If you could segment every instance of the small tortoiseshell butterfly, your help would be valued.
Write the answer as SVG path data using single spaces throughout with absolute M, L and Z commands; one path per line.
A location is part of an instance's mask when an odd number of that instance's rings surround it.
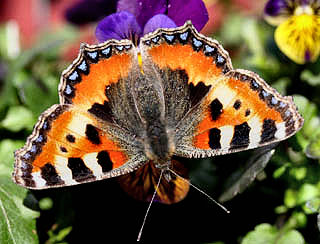
M 233 70 L 229 54 L 221 47 L 217 41 L 199 34 L 189 21 L 184 26 L 171 29 L 160 29 L 143 37 L 138 48 L 129 40 L 112 40 L 96 45 L 82 45 L 77 59 L 63 72 L 59 86 L 60 104 L 54 105 L 42 114 L 27 140 L 26 145 L 15 153 L 15 168 L 12 179 L 18 184 L 31 189 L 40 189 L 73 185 L 119 176 L 121 184 L 128 193 L 136 198 L 148 200 L 153 194 L 155 187 L 158 200 L 164 203 L 178 202 L 185 197 L 189 189 L 188 182 L 173 174 L 169 169 L 187 179 L 187 172 L 181 163 L 172 159 L 173 155 L 190 158 L 199 158 L 231 153 L 263 146 L 286 139 L 294 134 L 302 127 L 303 119 L 298 112 L 291 97 L 283 97 L 256 74 L 245 70 Z M 160 172 L 165 173 L 157 188 Z

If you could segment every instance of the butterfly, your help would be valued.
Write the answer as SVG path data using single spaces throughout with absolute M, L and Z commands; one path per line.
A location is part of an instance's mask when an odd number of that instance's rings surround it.
M 115 177 L 119 177 L 120 184 L 127 193 L 138 199 L 149 200 L 155 191 L 157 200 L 163 203 L 171 204 L 182 200 L 189 191 L 188 173 L 184 165 L 172 157 L 200 158 L 232 153 L 263 146 L 283 140 L 295 134 L 303 126 L 303 120 L 291 98 L 282 96 L 255 73 L 240 69 L 233 69 L 229 55 L 217 41 L 198 33 L 190 21 L 183 26 L 169 29 L 159 29 L 142 37 L 139 46 L 135 46 L 130 40 L 109 40 L 104 43 L 96 45 L 82 44 L 77 59 L 62 73 L 59 89 L 60 104 L 54 105 L 42 113 L 24 147 L 15 152 L 15 163 L 13 179 L 17 184 L 32 189 L 41 189 L 68 186 Z

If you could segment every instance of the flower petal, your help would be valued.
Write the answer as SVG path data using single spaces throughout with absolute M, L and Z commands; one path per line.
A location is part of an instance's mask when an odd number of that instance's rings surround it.
M 303 14 L 298 16 L 293 16 L 283 23 L 276 29 L 275 36 L 275 40 L 278 46 L 283 53 L 295 62 L 299 64 L 303 64 L 307 62 L 312 62 L 316 61 L 319 56 L 320 52 L 320 16 L 315 16 Z
M 266 3 L 264 11 L 266 21 L 270 24 L 273 25 L 278 25 L 280 24 L 289 18 L 289 16 L 293 14 L 293 9 L 288 7 L 288 2 L 293 1 L 291 0 L 288 1 L 284 0 L 270 0 Z
M 265 14 L 272 16 L 276 16 L 284 12 L 287 12 L 288 5 L 286 1 L 284 0 L 270 0 L 266 3 L 265 7 L 264 12 L 265 10 Z
M 191 20 L 192 23 L 198 31 L 200 31 L 208 21 L 208 13 L 205 5 L 203 1 L 201 0 L 173 0 L 175 1 L 170 1 L 168 7 L 168 16 L 175 22 L 177 26 L 180 26 L 184 24 L 187 20 Z
M 159 14 L 154 16 L 146 23 L 146 24 L 144 28 L 143 34 L 148 34 L 146 33 L 152 32 L 159 28 L 172 28 L 176 27 L 176 25 L 174 21 L 167 16 L 163 14 Z
M 101 19 L 105 16 L 116 12 L 117 0 L 83 0 L 79 1 L 75 4 L 71 5 L 65 12 L 65 16 L 68 21 L 74 24 L 79 25 L 85 24 L 91 22 L 97 21 Z
M 166 0 L 119 0 L 117 7 L 117 11 L 127 11 L 131 13 L 136 16 L 137 21 L 140 26 L 143 27 L 147 22 L 147 21 L 155 15 L 160 14 L 164 14 L 166 11 Z
M 142 34 L 142 30 L 138 24 L 134 15 L 126 11 L 122 11 L 117 13 L 110 15 L 106 17 L 98 23 L 95 34 L 99 42 L 103 42 L 110 39 L 115 39 L 119 40 L 124 39 L 129 39 L 135 42 L 140 35 Z

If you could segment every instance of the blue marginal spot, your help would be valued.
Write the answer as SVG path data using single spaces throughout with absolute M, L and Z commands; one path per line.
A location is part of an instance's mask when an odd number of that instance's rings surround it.
M 87 52 L 87 54 L 90 58 L 95 59 L 97 58 L 98 53 L 96 52 Z
M 264 98 L 265 98 L 270 95 L 269 94 L 269 93 L 264 90 L 262 90 L 261 93 Z
M 120 46 L 116 46 L 116 49 L 120 51 L 123 51 L 124 47 L 125 46 L 118 45 Z
M 75 79 L 76 81 L 79 76 L 77 72 L 78 71 L 74 71 L 68 78 L 69 78 L 69 80 L 75 81 Z
M 278 101 L 273 95 L 271 99 L 271 104 L 274 105 L 275 105 L 279 102 Z
M 279 104 L 279 106 L 281 109 L 285 107 L 287 105 L 282 101 L 280 101 Z
M 43 136 L 41 135 L 39 135 L 37 139 L 35 141 L 39 143 L 41 143 L 43 140 Z
M 36 145 L 32 145 L 31 150 L 30 148 L 30 152 L 34 153 L 38 150 L 37 149 Z
M 106 56 L 108 56 L 110 54 L 111 50 L 111 48 L 109 47 L 101 51 L 103 55 L 104 54 Z
M 167 41 L 172 42 L 174 38 L 174 35 L 170 35 L 166 34 L 164 36 L 166 40 L 169 40 Z
M 66 85 L 66 88 L 64 92 L 66 93 L 64 94 L 70 95 L 72 93 L 72 89 L 70 85 Z
M 212 47 L 208 45 L 205 45 L 205 51 L 206 53 L 210 53 L 215 51 L 215 47 Z
M 203 42 L 195 38 L 191 39 L 193 40 L 193 45 L 198 48 L 202 46 L 203 43 L 201 43 Z
M 151 39 L 153 41 L 151 42 L 157 43 L 159 40 L 159 36 L 157 36 Z
M 188 36 L 188 32 L 184 32 L 186 33 L 183 33 L 179 35 L 181 37 L 179 38 L 185 41 L 187 40 Z
M 225 62 L 225 59 L 220 55 L 218 55 L 217 58 L 217 63 L 221 64 Z
M 79 69 L 85 72 L 86 70 L 87 72 L 87 65 L 84 59 L 82 62 L 78 67 L 78 69 Z

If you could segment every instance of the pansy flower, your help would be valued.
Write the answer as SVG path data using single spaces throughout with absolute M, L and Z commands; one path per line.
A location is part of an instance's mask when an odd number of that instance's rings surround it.
M 208 13 L 202 0 L 135 0 L 119 0 L 117 6 L 117 12 L 106 17 L 98 23 L 96 30 L 96 36 L 100 43 L 110 39 L 115 39 L 119 40 L 124 39 L 130 39 L 136 44 L 138 44 L 140 37 L 159 28 L 171 28 L 183 25 L 187 20 L 191 20 L 196 29 L 200 31 L 208 20 Z
M 278 26 L 275 32 L 275 40 L 278 46 L 283 53 L 296 63 L 301 64 L 308 62 L 312 62 L 316 61 L 320 53 L 320 0 L 269 0 L 265 7 L 265 18 L 268 23 Z

